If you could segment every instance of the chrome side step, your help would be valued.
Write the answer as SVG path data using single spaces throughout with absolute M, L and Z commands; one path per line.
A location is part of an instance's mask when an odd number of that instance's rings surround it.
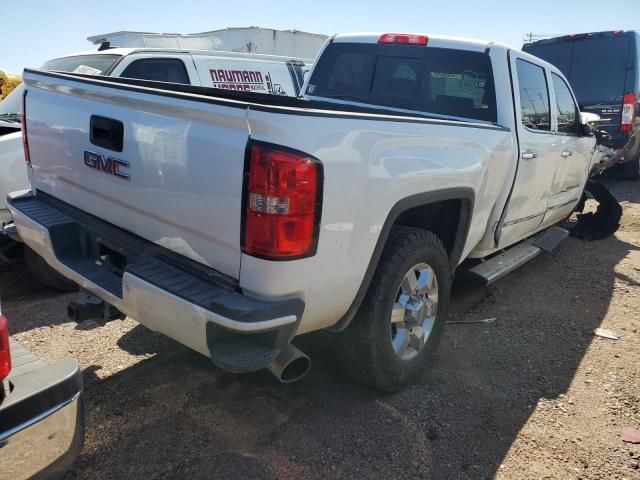
M 559 244 L 563 240 L 568 236 L 570 232 L 563 228 L 555 226 L 557 227 L 552 227 L 539 234 L 534 237 L 532 244 L 546 252 L 552 252 Z
M 559 227 L 551 227 L 551 228 L 537 235 L 531 239 L 523 241 L 516 245 L 489 259 L 470 269 L 469 272 L 478 277 L 487 285 L 494 282 L 533 259 L 544 251 L 549 252 L 555 249 L 560 242 L 568 236 L 569 232 Z

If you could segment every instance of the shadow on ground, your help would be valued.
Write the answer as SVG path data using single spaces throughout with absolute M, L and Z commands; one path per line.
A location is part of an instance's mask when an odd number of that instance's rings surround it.
M 462 319 L 497 317 L 493 324 L 450 325 L 430 371 L 419 385 L 394 395 L 382 395 L 341 376 L 335 359 L 326 347 L 330 335 L 309 335 L 295 342 L 314 359 L 312 372 L 298 384 L 280 386 L 266 371 L 240 377 L 216 370 L 207 359 L 178 345 L 107 380 L 97 380 L 87 368 L 87 445 L 69 478 L 435 478 L 491 478 L 540 398 L 554 398 L 566 391 L 609 305 L 616 277 L 614 266 L 636 247 L 614 238 L 598 242 L 567 241 L 555 254 L 542 257 L 486 290 L 457 289 L 462 292 L 453 303 L 453 318 Z M 144 344 L 148 331 L 139 326 L 121 339 L 118 346 L 136 353 L 153 351 Z
M 75 293 L 66 295 L 45 286 L 36 279 L 29 271 L 21 260 L 13 268 L 6 270 L 0 271 L 0 299 L 11 313 L 11 321 L 10 330 L 12 335 L 36 328 L 64 323 L 68 321 L 65 314 L 60 315 L 59 312 L 66 312 L 66 306 L 76 295 Z M 23 308 L 28 303 L 30 308 Z
M 98 378 L 99 363 L 84 369 L 86 401 L 87 439 L 83 452 L 70 473 L 70 479 L 231 478 L 435 478 L 492 478 L 540 399 L 556 397 L 567 390 L 593 338 L 593 329 L 599 326 L 608 309 L 616 281 L 637 287 L 637 282 L 614 269 L 636 247 L 615 237 L 590 243 L 569 238 L 554 254 L 542 256 L 489 288 L 479 289 L 459 284 L 452 306 L 453 320 L 498 318 L 493 324 L 450 324 L 428 373 L 420 384 L 395 395 L 383 395 L 341 375 L 339 363 L 330 352 L 331 335 L 308 335 L 295 341 L 313 360 L 312 372 L 299 383 L 281 386 L 267 372 L 238 376 L 215 369 L 209 360 L 139 325 L 118 339 L 118 346 L 135 355 L 158 354 L 106 379 Z M 73 295 L 60 295 L 44 288 L 25 271 L 0 274 L 3 301 L 12 303 L 12 334 L 66 321 L 63 315 L 49 315 L 52 310 L 64 309 Z M 637 183 L 619 182 L 615 196 L 629 202 L 638 203 Z M 27 314 L 18 307 L 28 299 L 32 305 Z

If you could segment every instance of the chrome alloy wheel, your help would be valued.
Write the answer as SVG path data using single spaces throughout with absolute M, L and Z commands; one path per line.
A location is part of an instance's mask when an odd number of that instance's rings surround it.
M 427 264 L 421 263 L 412 267 L 404 276 L 396 296 L 391 315 L 391 339 L 395 353 L 403 360 L 409 360 L 419 353 L 426 343 L 432 330 L 436 318 L 438 301 L 438 283 L 434 270 Z

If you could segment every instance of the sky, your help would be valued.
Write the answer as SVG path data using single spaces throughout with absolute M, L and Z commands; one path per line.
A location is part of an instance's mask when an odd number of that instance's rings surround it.
M 86 38 L 90 36 L 123 30 L 176 33 L 193 33 L 230 27 L 256 26 L 279 29 L 293 29 L 326 34 L 354 32 L 414 32 L 463 36 L 504 43 L 519 48 L 526 33 L 563 34 L 608 30 L 640 30 L 640 0 L 509 0 L 401 1 L 323 0 L 319 1 L 187 0 L 183 1 L 169 0 L 110 0 L 105 2 L 85 0 L 39 1 L 22 0 L 3 3 L 0 20 L 0 69 L 19 74 L 24 67 L 37 67 L 49 59 L 75 52 L 96 49 Z

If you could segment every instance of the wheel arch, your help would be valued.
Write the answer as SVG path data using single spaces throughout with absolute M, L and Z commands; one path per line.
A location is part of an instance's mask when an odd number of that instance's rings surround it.
M 392 227 L 398 225 L 413 226 L 433 231 L 433 229 L 418 225 L 412 218 L 411 212 L 437 205 L 450 204 L 454 202 L 458 204 L 457 220 L 453 226 L 455 232 L 450 239 L 443 240 L 449 255 L 449 261 L 453 271 L 458 264 L 465 245 L 471 222 L 475 198 L 474 192 L 471 188 L 459 187 L 417 194 L 399 200 L 391 209 L 384 223 L 363 279 L 354 299 L 347 311 L 329 330 L 336 332 L 341 331 L 348 327 L 359 308 L 368 290 L 381 256 L 383 250 L 387 242 Z M 399 219 L 403 223 L 398 223 Z

